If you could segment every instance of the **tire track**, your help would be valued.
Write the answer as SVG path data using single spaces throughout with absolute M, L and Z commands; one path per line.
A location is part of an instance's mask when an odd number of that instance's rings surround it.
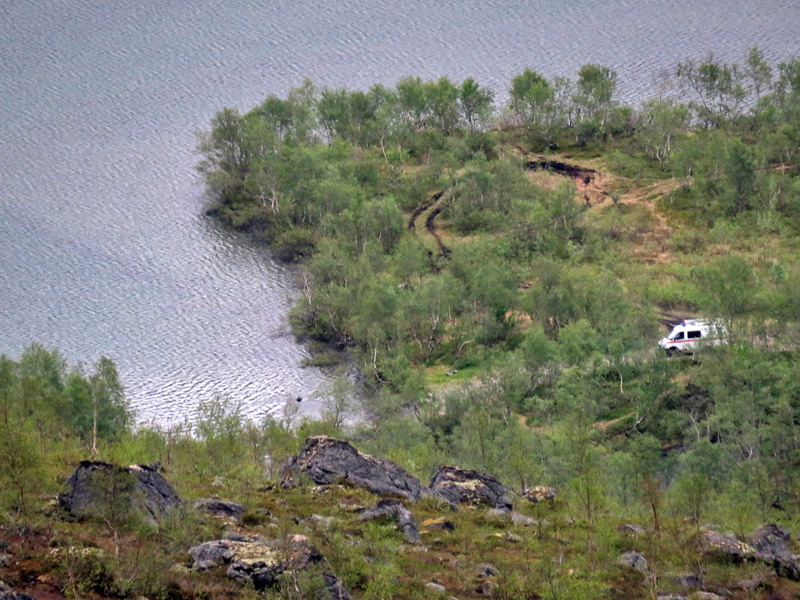
M 425 227 L 427 231 L 435 240 L 441 254 L 445 259 L 449 259 L 452 251 L 449 247 L 444 244 L 435 226 L 435 219 L 445 208 L 444 196 L 446 192 L 442 191 L 434 194 L 428 199 L 424 201 L 417 206 L 409 220 L 408 229 L 416 231 L 416 220 L 427 211 L 431 210 L 425 220 Z

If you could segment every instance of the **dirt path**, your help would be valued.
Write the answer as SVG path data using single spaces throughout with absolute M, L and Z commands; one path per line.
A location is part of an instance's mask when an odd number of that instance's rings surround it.
M 650 243 L 640 256 L 648 262 L 666 262 L 669 258 L 669 239 L 674 229 L 655 203 L 655 199 L 667 194 L 679 186 L 680 182 L 673 180 L 660 180 L 643 187 L 638 187 L 626 192 L 617 192 L 616 190 L 631 188 L 629 179 L 600 171 L 596 164 L 578 163 L 566 157 L 556 157 L 541 155 L 529 155 L 526 164 L 539 184 L 554 187 L 553 180 L 571 179 L 576 187 L 576 199 L 583 202 L 590 211 L 601 211 L 613 205 L 619 208 L 639 206 L 645 208 L 652 218 L 652 225 L 639 234 Z M 444 243 L 435 223 L 435 219 L 444 209 L 448 198 L 445 190 L 432 195 L 417 206 L 409 219 L 408 228 L 419 234 L 424 233 L 416 227 L 416 221 L 425 218 L 425 237 L 430 238 L 429 249 L 434 246 L 445 259 L 450 257 L 452 250 Z
M 419 216 L 427 210 L 436 202 L 441 199 L 443 192 L 440 192 L 435 194 L 430 198 L 422 202 L 416 207 L 409 220 L 408 229 L 415 230 L 416 220 Z
M 444 244 L 435 226 L 435 220 L 445 207 L 444 192 L 438 192 L 429 199 L 425 200 L 417 206 L 409 220 L 408 228 L 417 232 L 416 223 L 417 219 L 427 212 L 425 220 L 425 228 L 428 234 L 432 237 L 442 256 L 447 259 L 451 253 L 451 249 Z
M 527 162 L 527 167 L 533 171 L 542 171 L 565 177 L 573 180 L 576 186 L 578 198 L 583 200 L 587 207 L 602 202 L 607 194 L 606 190 L 601 185 L 604 179 L 601 173 L 595 169 L 575 163 L 568 162 L 537 154 L 533 159 Z
M 554 157 L 542 155 L 528 155 L 527 164 L 532 173 L 532 178 L 538 183 L 545 186 L 554 186 L 553 181 L 563 180 L 564 177 L 572 179 L 576 187 L 576 199 L 583 202 L 590 211 L 601 211 L 613 205 L 622 210 L 626 208 L 643 207 L 650 216 L 652 224 L 637 232 L 642 242 L 639 246 L 642 260 L 652 263 L 663 263 L 669 260 L 669 239 L 673 232 L 673 227 L 655 203 L 656 199 L 665 195 L 677 188 L 682 183 L 676 180 L 659 180 L 641 187 L 633 187 L 630 180 L 620 176 L 604 173 L 597 168 L 597 161 L 575 162 L 566 157 Z
M 571 163 L 567 163 L 549 158 L 538 158 L 527 163 L 528 168 L 535 170 L 546 170 L 569 177 L 583 180 L 587 185 L 591 177 L 597 173 L 597 170 Z
M 596 422 L 593 426 L 598 429 L 604 432 L 610 427 L 636 414 L 635 410 L 616 418 L 603 421 Z

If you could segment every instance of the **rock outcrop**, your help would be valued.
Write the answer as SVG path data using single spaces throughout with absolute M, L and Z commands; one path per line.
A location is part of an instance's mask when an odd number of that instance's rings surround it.
M 800 581 L 800 566 L 789 546 L 790 538 L 789 532 L 785 528 L 774 525 L 765 525 L 756 530 L 750 538 L 750 544 L 735 539 L 715 532 L 706 531 L 701 533 L 704 552 L 726 558 L 738 565 L 746 561 L 750 562 L 759 561 L 773 567 L 777 576 L 782 577 L 796 581 Z
M 441 518 L 429 519 L 423 521 L 422 525 L 425 530 L 428 531 L 438 530 L 453 531 L 455 530 L 455 526 L 453 522 L 448 519 L 444 517 L 439 517 Z
M 281 470 L 283 487 L 292 487 L 297 485 L 299 477 L 305 476 L 315 483 L 325 485 L 344 480 L 378 495 L 402 497 L 416 502 L 421 496 L 421 486 L 419 480 L 409 474 L 396 464 L 388 460 L 363 454 L 347 442 L 324 436 L 313 436 L 308 438 L 300 453 L 288 459 Z
M 476 586 L 474 590 L 477 593 L 484 596 L 491 597 L 498 586 L 494 578 L 501 576 L 499 572 L 492 564 L 485 563 L 477 566 L 476 571 Z
M 617 562 L 622 565 L 637 571 L 644 575 L 648 575 L 649 571 L 647 561 L 641 554 L 631 551 L 623 553 L 619 558 Z
M 194 505 L 195 508 L 209 513 L 214 516 L 224 518 L 237 519 L 243 515 L 247 510 L 245 506 L 239 503 L 211 498 L 203 498 L 196 501 Z
M 227 575 L 234 579 L 252 583 L 255 590 L 261 592 L 274 587 L 279 583 L 280 575 L 288 570 L 298 571 L 323 561 L 323 556 L 309 541 L 307 537 L 300 535 L 293 536 L 287 540 L 268 540 L 260 536 L 231 535 L 229 539 L 213 540 L 191 548 L 189 552 L 193 559 L 192 569 L 203 571 L 220 566 L 228 565 Z M 350 600 L 350 596 L 333 574 L 325 573 L 324 579 L 330 600 Z
M 678 575 L 675 580 L 676 584 L 685 589 L 699 589 L 703 587 L 703 578 L 699 575 L 692 573 Z
M 429 486 L 432 491 L 452 504 L 486 504 L 493 508 L 503 510 L 511 510 L 512 504 L 506 495 L 506 488 L 494 477 L 474 471 L 452 466 L 444 466 L 439 469 L 432 479 Z
M 66 483 L 66 490 L 58 496 L 60 505 L 72 515 L 78 517 L 83 517 L 106 514 L 113 511 L 117 514 L 128 514 L 141 513 L 144 518 L 151 521 L 158 521 L 164 517 L 170 509 L 179 504 L 180 500 L 176 492 L 163 476 L 154 469 L 146 465 L 116 466 L 104 462 L 82 461 Z
M 421 543 L 421 538 L 419 532 L 412 515 L 409 509 L 399 501 L 387 499 L 382 499 L 374 506 L 366 510 L 358 519 L 362 521 L 367 521 L 382 518 L 390 518 L 396 521 L 398 527 L 403 533 L 408 541 L 412 543 Z
M 29 595 L 24 593 L 8 591 L 0 591 L 0 600 L 37 600 Z
M 555 488 L 543 486 L 536 486 L 531 488 L 526 489 L 523 494 L 530 502 L 535 503 L 541 502 L 546 500 L 551 502 L 554 501 L 558 494 L 558 492 Z
M 532 518 L 515 511 L 511 511 L 511 518 L 512 522 L 515 526 L 522 527 L 526 527 L 541 526 L 546 525 L 549 523 L 543 519 L 541 520 Z
M 446 588 L 442 585 L 438 583 L 434 582 L 427 582 L 424 587 L 427 591 L 434 594 L 445 595 L 447 592 Z
M 789 546 L 790 536 L 788 529 L 772 524 L 758 528 L 752 535 L 750 540 L 751 544 L 756 551 L 756 558 L 772 566 L 779 577 L 784 577 L 794 581 L 800 581 L 800 566 Z
M 701 534 L 700 543 L 704 554 L 717 556 L 721 558 L 726 558 L 739 565 L 746 560 L 752 559 L 756 553 L 755 549 L 748 544 L 738 541 L 732 537 L 711 531 L 703 531 Z
M 305 536 L 294 535 L 288 542 L 255 540 L 251 542 L 234 542 L 237 546 L 234 550 L 227 573 L 230 578 L 246 581 L 251 581 L 257 591 L 263 591 L 273 587 L 279 582 L 278 576 L 287 569 L 302 570 L 310 565 L 322 562 L 322 556 L 315 547 L 310 544 Z

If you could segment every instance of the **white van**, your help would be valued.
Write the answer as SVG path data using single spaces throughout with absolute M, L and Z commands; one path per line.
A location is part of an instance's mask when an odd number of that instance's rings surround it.
M 701 345 L 719 345 L 727 342 L 727 332 L 724 326 L 717 321 L 707 320 L 686 320 L 674 327 L 670 333 L 659 341 L 659 346 L 665 350 L 667 355 L 671 356 L 677 353 L 689 353 L 695 351 Z

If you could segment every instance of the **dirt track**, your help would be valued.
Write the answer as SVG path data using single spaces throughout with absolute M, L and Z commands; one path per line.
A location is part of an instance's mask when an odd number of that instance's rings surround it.
M 631 189 L 631 181 L 613 174 L 602 172 L 590 161 L 591 166 L 570 162 L 568 157 L 562 157 L 558 160 L 548 156 L 535 154 L 526 156 L 526 163 L 532 173 L 532 180 L 546 187 L 554 187 L 552 182 L 568 178 L 574 181 L 576 188 L 576 200 L 583 202 L 590 211 L 601 211 L 613 205 L 622 210 L 628 210 L 633 207 L 643 207 L 650 215 L 653 221 L 647 229 L 638 233 L 643 243 L 638 244 L 640 258 L 649 263 L 662 263 L 669 260 L 669 239 L 673 232 L 673 228 L 665 216 L 657 207 L 655 198 L 668 194 L 682 183 L 672 179 L 658 179 L 647 185 Z
M 428 199 L 419 204 L 413 213 L 409 220 L 408 228 L 416 231 L 416 219 L 427 211 L 430 211 L 427 216 L 425 221 L 426 229 L 434 239 L 438 247 L 441 254 L 444 258 L 449 258 L 451 253 L 451 249 L 445 245 L 435 227 L 435 218 L 445 209 L 444 200 L 444 192 L 438 192 Z

